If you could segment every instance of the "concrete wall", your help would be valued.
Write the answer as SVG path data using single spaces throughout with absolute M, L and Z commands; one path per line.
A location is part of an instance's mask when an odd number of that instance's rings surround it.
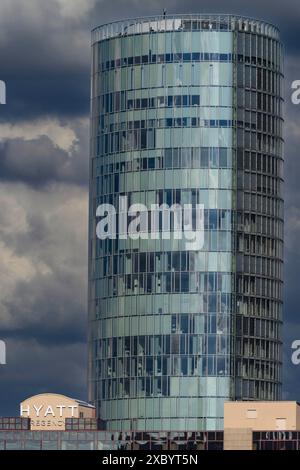
M 95 408 L 91 407 L 81 406 L 83 405 L 78 404 L 78 417 L 82 416 L 81 415 L 81 413 L 83 413 L 83 417 L 86 418 L 95 418 Z
M 235 402 L 231 401 L 224 404 L 224 450 L 252 450 L 252 431 L 259 431 L 296 430 L 300 430 L 300 407 L 298 403 L 289 401 L 271 402 L 254 402 L 256 401 Z
M 252 450 L 252 429 L 237 429 L 231 428 L 233 429 L 224 429 L 224 445 L 223 450 Z
M 246 401 L 244 402 L 225 402 L 224 407 L 224 428 L 228 429 L 231 428 L 235 429 L 248 428 L 258 431 L 279 430 L 293 430 L 300 429 L 300 406 L 295 402 L 288 401 L 272 402 L 264 402 Z

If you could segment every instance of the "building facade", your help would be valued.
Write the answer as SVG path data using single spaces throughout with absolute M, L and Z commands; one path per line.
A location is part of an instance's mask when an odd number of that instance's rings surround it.
M 252 401 L 234 402 L 230 401 L 224 403 L 224 430 L 216 431 L 175 431 L 112 431 L 105 428 L 105 423 L 95 418 L 65 418 L 65 427 L 58 430 L 48 429 L 42 427 L 38 430 L 32 430 L 34 426 L 31 419 L 22 417 L 18 418 L 12 417 L 0 418 L 0 450 L 133 450 L 195 451 L 204 450 L 300 450 L 300 405 L 296 402 L 256 402 Z
M 198 14 L 135 19 L 101 26 L 92 32 L 92 78 L 89 234 L 89 399 L 96 405 L 98 417 L 106 421 L 108 430 L 215 430 L 223 428 L 223 405 L 225 400 L 276 400 L 280 398 L 282 299 L 283 205 L 282 200 L 282 51 L 277 28 L 264 22 L 228 15 L 205 15 Z M 173 238 L 124 237 L 118 221 L 115 225 L 117 236 L 98 237 L 96 232 L 99 221 L 97 209 L 102 204 L 111 204 L 120 215 L 125 206 L 119 206 L 120 196 L 127 197 L 126 205 L 192 205 L 194 230 L 197 203 L 204 206 L 204 243 L 200 250 L 187 249 L 186 239 L 174 239 L 174 222 L 170 226 Z M 158 232 L 162 233 L 161 220 Z
M 281 401 L 277 402 L 265 401 L 257 402 L 251 401 L 231 402 L 224 403 L 224 436 L 223 450 L 260 450 L 267 449 L 272 450 L 297 449 L 299 445 L 299 434 L 297 431 L 300 427 L 300 404 L 294 401 Z
M 125 431 L 110 430 L 105 427 L 106 423 L 96 418 L 83 418 L 65 417 L 64 427 L 59 429 L 40 427 L 39 431 L 34 429 L 37 418 L 13 417 L 0 417 L 0 450 L 133 450 L 172 451 L 176 450 L 185 451 L 214 450 L 300 450 L 300 406 L 298 402 L 285 401 L 273 402 L 275 401 L 261 402 L 253 401 L 228 401 L 224 403 L 224 429 L 217 431 L 182 430 L 162 431 L 129 430 Z
M 96 419 L 88 418 L 66 418 L 66 429 L 57 431 L 48 431 L 44 430 L 36 431 L 30 431 L 30 419 L 24 418 L 0 418 L 0 450 L 104 450 L 182 450 L 223 450 L 223 432 L 217 431 L 200 432 L 196 431 L 185 432 L 175 431 L 170 432 L 162 431 L 157 432 L 129 431 L 120 432 L 116 431 L 103 430 Z
M 66 419 L 71 418 L 95 418 L 95 407 L 84 401 L 67 397 L 65 395 L 50 393 L 43 393 L 28 398 L 20 403 L 20 415 L 21 417 L 30 419 L 30 430 L 35 431 L 45 430 L 49 431 L 60 430 L 64 430 Z

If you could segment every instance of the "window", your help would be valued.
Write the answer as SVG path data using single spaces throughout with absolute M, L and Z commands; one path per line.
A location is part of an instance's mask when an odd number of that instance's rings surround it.
M 257 417 L 257 410 L 255 409 L 248 409 L 246 415 L 248 419 L 256 419 Z
M 286 418 L 276 418 L 276 430 L 286 430 Z

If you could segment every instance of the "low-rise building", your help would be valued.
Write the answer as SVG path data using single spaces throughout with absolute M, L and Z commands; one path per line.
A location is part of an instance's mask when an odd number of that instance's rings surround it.
M 289 432 L 300 430 L 300 405 L 295 401 L 278 401 L 274 402 L 270 401 L 263 402 L 247 401 L 237 402 L 229 401 L 224 403 L 224 450 L 249 450 L 253 449 L 253 432 L 261 431 L 265 433 L 265 441 L 267 436 L 271 437 L 271 432 L 277 432 L 275 440 L 280 440 L 280 436 L 285 439 Z M 260 446 L 257 441 L 256 447 Z M 255 437 L 259 436 L 256 432 Z
M 217 431 L 207 431 L 157 430 L 149 431 L 134 429 L 127 431 L 117 431 L 106 429 L 106 423 L 95 417 L 94 407 L 88 403 L 56 394 L 41 394 L 24 400 L 20 405 L 21 417 L 0 418 L 0 449 L 13 450 L 19 449 L 30 450 L 130 450 L 160 450 L 165 451 L 180 450 L 184 451 L 219 450 L 300 450 L 300 405 L 296 402 L 287 401 L 275 402 L 226 402 L 224 408 L 224 429 Z
M 95 407 L 84 401 L 76 399 L 70 398 L 64 395 L 51 393 L 43 393 L 28 398 L 20 404 L 20 416 L 23 417 L 30 418 L 30 430 L 46 430 L 50 431 L 59 430 L 65 430 L 65 420 L 68 418 L 95 418 Z

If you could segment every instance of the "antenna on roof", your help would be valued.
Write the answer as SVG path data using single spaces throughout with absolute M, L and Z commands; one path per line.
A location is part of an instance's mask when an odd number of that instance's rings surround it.
M 166 10 L 164 7 L 163 12 L 163 16 L 165 19 L 166 15 Z

